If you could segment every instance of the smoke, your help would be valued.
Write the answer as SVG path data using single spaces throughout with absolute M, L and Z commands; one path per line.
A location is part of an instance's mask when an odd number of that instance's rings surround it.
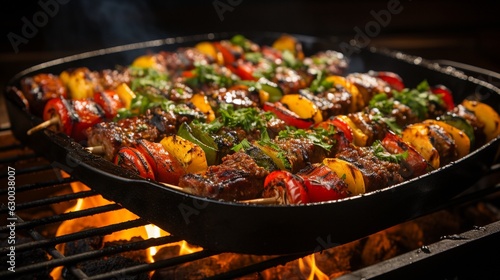
M 58 16 L 54 18 L 48 31 L 45 39 L 47 47 L 54 50 L 70 50 L 93 49 L 143 41 L 167 37 L 169 35 L 165 31 L 158 28 L 155 22 L 157 19 L 155 14 L 151 9 L 149 1 L 113 0 L 107 0 L 99 1 L 88 0 L 84 1 L 72 1 L 62 9 Z

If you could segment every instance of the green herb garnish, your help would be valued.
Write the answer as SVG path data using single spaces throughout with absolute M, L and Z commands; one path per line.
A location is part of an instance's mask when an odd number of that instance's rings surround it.
M 405 160 L 408 156 L 408 152 L 406 151 L 402 153 L 396 154 L 392 154 L 387 151 L 382 145 L 380 140 L 378 140 L 373 143 L 372 147 L 371 147 L 375 156 L 381 160 L 397 163 L 399 163 L 403 160 Z
M 311 130 L 297 129 L 288 125 L 285 130 L 280 131 L 278 135 L 278 139 L 297 138 L 304 138 L 308 139 L 315 145 L 324 149 L 328 151 L 332 148 L 333 144 L 331 138 L 331 136 L 335 134 L 334 126 L 330 126 L 328 129 L 320 128 L 315 128 Z

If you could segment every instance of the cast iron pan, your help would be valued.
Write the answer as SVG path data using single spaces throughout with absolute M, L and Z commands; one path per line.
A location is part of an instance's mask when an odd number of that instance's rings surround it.
M 13 78 L 6 92 L 8 109 L 14 135 L 23 143 L 53 161 L 53 165 L 66 171 L 110 200 L 117 202 L 141 217 L 175 235 L 180 236 L 189 242 L 211 250 L 255 254 L 280 254 L 317 251 L 355 240 L 391 226 L 432 211 L 470 186 L 482 176 L 497 159 L 500 149 L 500 138 L 495 139 L 460 160 L 418 178 L 378 191 L 342 200 L 298 206 L 274 206 L 252 205 L 220 201 L 190 195 L 166 188 L 155 182 L 142 179 L 97 156 L 90 154 L 81 146 L 64 135 L 45 130 L 28 137 L 25 132 L 42 120 L 29 114 L 21 100 L 9 87 L 17 85 L 22 77 L 40 72 L 58 73 L 71 67 L 86 66 L 93 70 L 131 64 L 132 59 L 148 51 L 171 50 L 203 40 L 216 40 L 227 38 L 231 34 L 206 34 L 197 36 L 173 38 L 111 48 L 60 59 L 32 67 L 20 73 Z M 350 72 L 365 72 L 369 70 L 392 71 L 402 76 L 407 86 L 413 87 L 426 78 L 430 84 L 444 84 L 452 90 L 457 104 L 470 94 L 500 111 L 500 90 L 492 85 L 451 68 L 393 51 L 370 49 L 362 49 L 351 56 Z M 320 50 L 336 49 L 336 44 L 313 37 L 297 36 L 303 43 L 307 55 Z M 258 43 L 269 44 L 281 34 L 267 33 L 247 36 Z

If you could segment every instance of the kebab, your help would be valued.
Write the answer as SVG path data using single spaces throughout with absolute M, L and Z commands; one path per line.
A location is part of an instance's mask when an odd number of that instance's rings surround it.
M 353 103 L 356 104 L 364 104 L 359 100 L 362 100 L 362 102 L 367 102 L 364 99 L 364 96 L 365 96 L 368 96 L 368 94 L 364 94 L 366 95 L 362 96 L 359 96 L 359 95 L 353 100 L 357 100 Z M 356 105 L 352 108 L 356 108 L 354 107 L 358 106 L 360 105 Z M 290 98 L 290 96 L 286 97 L 289 98 Z M 342 83 L 344 82 L 339 82 Z M 345 86 L 345 83 L 344 84 Z

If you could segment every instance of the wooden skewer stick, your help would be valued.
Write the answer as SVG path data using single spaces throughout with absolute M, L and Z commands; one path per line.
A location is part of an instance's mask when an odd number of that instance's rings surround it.
M 60 122 L 60 120 L 58 116 L 56 115 L 50 119 L 43 122 L 27 131 L 27 135 L 30 135 L 36 132 L 56 124 Z
M 101 145 L 99 146 L 86 147 L 86 150 L 90 152 L 90 153 L 97 154 L 101 155 L 105 153 L 104 146 Z
M 250 204 L 269 205 L 274 205 L 279 204 L 279 200 L 277 195 L 276 197 L 260 198 L 247 200 L 237 201 L 240 203 Z M 187 189 L 181 188 L 181 187 L 166 183 L 160 182 L 163 185 L 169 188 L 189 194 L 193 194 Z

